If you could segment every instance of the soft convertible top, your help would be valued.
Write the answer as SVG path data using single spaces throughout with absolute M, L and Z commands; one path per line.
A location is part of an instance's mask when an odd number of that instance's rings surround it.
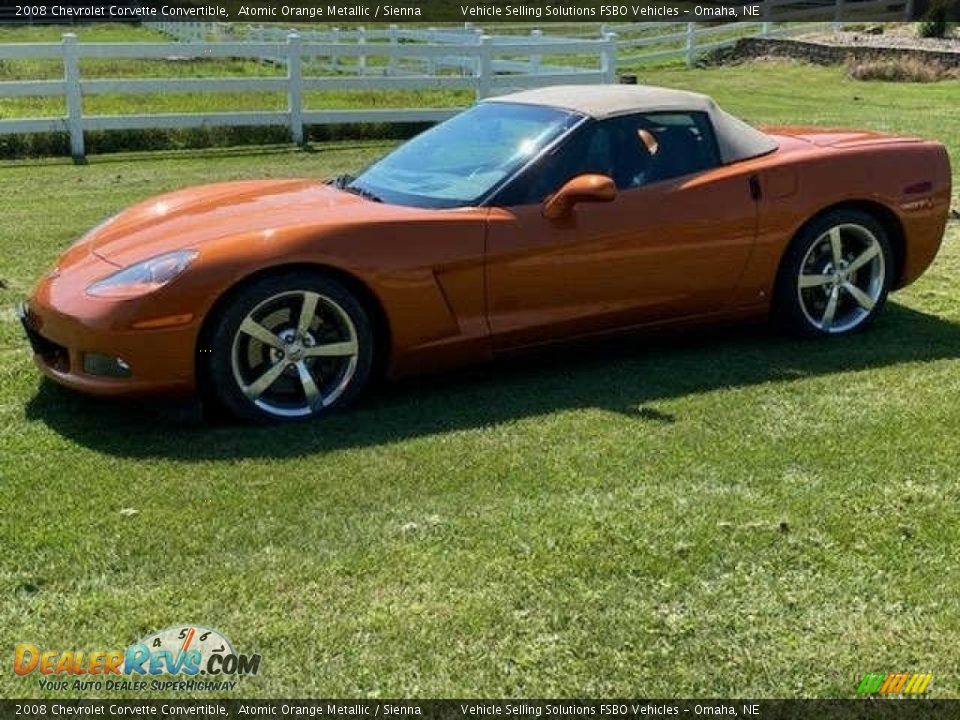
M 659 112 L 682 111 L 707 113 L 713 126 L 722 162 L 727 164 L 767 154 L 778 148 L 777 141 L 724 111 L 708 96 L 686 91 L 643 85 L 574 85 L 545 87 L 487 99 L 485 102 L 504 102 L 546 106 L 570 110 L 598 119 L 641 112 Z

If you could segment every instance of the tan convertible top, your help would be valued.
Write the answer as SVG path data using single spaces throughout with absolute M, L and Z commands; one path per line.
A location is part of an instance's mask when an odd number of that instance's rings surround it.
M 490 98 L 486 102 L 506 102 L 547 106 L 571 110 L 598 119 L 641 112 L 693 111 L 706 113 L 712 122 L 722 161 L 726 164 L 766 154 L 779 147 L 775 140 L 719 108 L 709 96 L 691 92 L 645 85 L 575 85 L 546 87 Z

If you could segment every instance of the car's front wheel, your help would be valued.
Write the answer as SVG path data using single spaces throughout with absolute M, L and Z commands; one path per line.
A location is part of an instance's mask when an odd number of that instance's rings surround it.
M 782 263 L 777 284 L 775 301 L 777 314 L 790 329 L 807 336 L 831 336 L 847 334 L 864 328 L 875 318 L 885 302 L 893 280 L 894 263 L 888 236 L 882 225 L 869 214 L 854 209 L 844 209 L 827 213 L 813 221 L 794 239 Z
M 214 320 L 206 348 L 201 347 L 201 360 L 206 360 L 207 375 L 215 399 L 235 416 L 254 420 L 287 420 L 314 417 L 346 405 L 362 391 L 370 378 L 373 355 L 373 334 L 369 317 L 362 303 L 337 279 L 305 272 L 295 272 L 261 279 L 244 287 L 229 300 Z

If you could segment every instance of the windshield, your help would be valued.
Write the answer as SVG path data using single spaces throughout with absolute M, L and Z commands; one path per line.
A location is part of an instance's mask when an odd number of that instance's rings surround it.
M 473 205 L 581 119 L 581 115 L 564 110 L 540 106 L 490 102 L 477 105 L 417 136 L 371 166 L 345 186 L 369 197 L 395 204 L 435 208 L 456 207 Z

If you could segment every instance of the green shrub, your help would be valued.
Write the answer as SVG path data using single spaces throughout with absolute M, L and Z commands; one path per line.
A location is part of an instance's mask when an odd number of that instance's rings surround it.
M 946 67 L 937 61 L 929 61 L 913 56 L 891 58 L 863 60 L 855 58 L 848 59 L 846 66 L 846 75 L 852 79 L 864 81 L 910 82 L 933 82 L 958 77 L 958 70 Z
M 951 0 L 932 0 L 931 3 L 918 26 L 917 30 L 920 37 L 929 38 L 942 38 L 946 36 L 950 26 L 948 18 L 950 8 Z
M 93 131 L 85 133 L 85 151 L 91 155 L 135 151 L 208 148 L 247 145 L 270 145 L 290 143 L 287 127 L 271 126 L 267 127 L 210 127 L 175 129 Z M 340 125 L 307 126 L 304 133 L 308 141 L 321 142 L 354 139 L 373 140 L 396 140 L 407 139 L 429 127 L 429 123 L 353 123 Z M 63 132 L 0 136 L 0 158 L 7 158 L 69 155 L 69 143 L 67 134 Z

